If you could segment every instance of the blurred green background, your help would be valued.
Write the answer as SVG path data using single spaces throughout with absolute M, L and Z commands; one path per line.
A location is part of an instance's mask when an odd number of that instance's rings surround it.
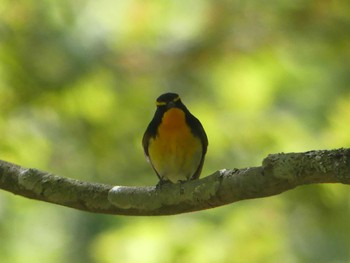
M 144 158 L 141 143 L 142 135 L 155 110 L 155 98 L 167 91 L 178 92 L 192 113 L 200 119 L 207 132 L 210 143 L 202 177 L 222 168 L 241 168 L 260 165 L 263 158 L 270 153 L 350 147 L 350 1 L 218 1 L 210 0 L 179 1 L 106 0 L 98 1 L 0 0 L 0 158 L 27 167 L 33 167 L 71 178 L 117 185 L 155 185 L 158 179 Z M 92 214 L 16 196 L 0 191 L 0 259 L 1 263 L 47 262 L 51 263 L 174 262 L 285 262 L 328 262 L 335 263 L 350 262 L 350 187 L 339 185 L 314 185 L 301 187 L 275 197 L 246 201 L 206 211 L 166 217 L 129 217 Z

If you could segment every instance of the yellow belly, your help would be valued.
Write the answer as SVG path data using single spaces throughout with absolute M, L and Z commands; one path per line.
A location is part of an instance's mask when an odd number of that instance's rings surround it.
M 165 113 L 163 117 L 162 122 L 158 129 L 158 133 L 156 137 L 151 139 L 149 145 L 149 156 L 154 168 L 163 180 L 169 180 L 174 183 L 187 180 L 191 178 L 199 166 L 202 155 L 202 147 L 200 139 L 194 136 L 186 123 L 184 112 L 181 110 L 176 108 L 172 108 Z

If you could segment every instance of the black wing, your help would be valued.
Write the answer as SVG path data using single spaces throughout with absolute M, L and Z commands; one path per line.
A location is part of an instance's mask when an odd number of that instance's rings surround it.
M 198 179 L 201 173 L 205 158 L 205 155 L 207 151 L 208 143 L 208 139 L 204 129 L 202 125 L 198 119 L 189 112 L 188 112 L 186 120 L 190 127 L 192 132 L 196 137 L 200 138 L 202 146 L 202 156 L 198 167 L 191 179 Z
M 162 180 L 160 176 L 154 167 L 150 158 L 149 157 L 149 153 L 148 149 L 149 145 L 149 142 L 151 138 L 155 138 L 157 134 L 157 128 L 159 125 L 161 121 L 161 116 L 159 119 L 159 114 L 160 113 L 156 112 L 155 116 L 149 124 L 143 136 L 142 140 L 142 144 L 144 151 L 146 157 L 148 161 L 149 161 L 157 175 L 160 180 Z

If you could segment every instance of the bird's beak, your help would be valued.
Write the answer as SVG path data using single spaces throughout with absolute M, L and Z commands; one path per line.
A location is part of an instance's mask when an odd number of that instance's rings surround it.
M 167 109 L 169 109 L 175 107 L 175 102 L 172 101 L 167 104 Z

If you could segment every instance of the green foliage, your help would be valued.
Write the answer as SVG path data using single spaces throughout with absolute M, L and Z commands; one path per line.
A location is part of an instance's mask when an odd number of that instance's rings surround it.
M 350 147 L 350 87 L 350 30 L 350 4 L 346 1 L 282 1 L 276 2 L 246 1 L 124 1 L 46 1 L 18 1 L 0 0 L 0 158 L 29 167 L 34 167 L 72 178 L 118 185 L 154 185 L 158 180 L 143 155 L 141 144 L 142 135 L 155 109 L 154 99 L 163 92 L 172 91 L 180 93 L 184 102 L 201 121 L 209 136 L 209 149 L 202 176 L 219 169 L 260 165 L 262 158 L 269 153 L 345 147 Z M 141 262 L 350 262 L 349 195 L 348 186 L 305 186 L 280 196 L 261 200 L 252 200 L 208 211 L 169 217 L 136 218 L 93 215 L 0 193 L 0 248 L 1 262 L 11 263 L 34 262 Z

